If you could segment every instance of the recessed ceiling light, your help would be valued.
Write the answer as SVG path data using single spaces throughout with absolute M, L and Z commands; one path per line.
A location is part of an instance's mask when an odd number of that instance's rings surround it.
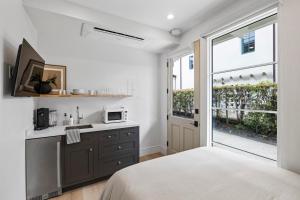
M 168 14 L 167 17 L 168 20 L 170 20 L 174 19 L 175 16 L 172 14 Z

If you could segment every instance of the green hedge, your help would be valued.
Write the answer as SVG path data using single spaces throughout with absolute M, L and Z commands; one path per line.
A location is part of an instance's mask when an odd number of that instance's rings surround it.
M 248 84 L 227 86 L 217 86 L 213 87 L 212 100 L 212 106 L 216 108 L 226 108 L 241 109 L 260 110 L 277 111 L 277 84 L 269 82 L 261 82 L 261 83 L 253 85 Z M 217 109 L 214 116 L 216 121 L 224 124 L 231 125 L 239 129 L 246 129 L 261 135 L 274 137 L 277 133 L 277 127 L 276 114 L 257 113 L 253 112 L 235 111 L 234 117 L 227 111 Z M 173 114 L 182 116 L 193 117 L 193 107 L 194 89 L 187 89 L 185 90 L 177 90 L 173 92 Z
M 272 83 L 268 82 L 263 82 L 253 85 L 243 85 L 225 86 L 221 86 L 213 87 L 213 107 L 222 107 L 242 109 L 262 110 L 266 110 L 277 111 L 277 84 Z
M 269 82 L 263 82 L 253 85 L 249 84 L 245 85 L 223 86 L 213 87 L 213 91 L 212 100 L 213 107 L 220 108 L 248 109 L 253 110 L 260 110 L 277 111 L 277 84 Z M 215 119 L 220 122 L 224 122 L 229 125 L 230 124 L 234 124 L 235 128 L 242 129 L 247 129 L 252 131 L 258 134 L 269 137 L 275 137 L 277 134 L 277 118 L 276 114 L 261 113 L 257 112 L 253 112 L 235 111 L 235 118 L 230 118 L 228 110 L 223 112 L 217 109 Z M 223 113 L 225 112 L 225 116 Z
M 173 92 L 173 114 L 176 115 L 180 116 L 193 117 L 194 101 L 193 102 L 194 96 L 194 90 L 192 89 L 187 89 L 183 90 L 177 90 Z

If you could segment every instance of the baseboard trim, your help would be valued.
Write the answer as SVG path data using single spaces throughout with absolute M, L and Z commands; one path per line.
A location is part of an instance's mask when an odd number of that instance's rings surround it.
M 161 148 L 161 154 L 163 155 L 167 155 L 167 148 L 168 147 L 164 146 L 162 147 Z
M 161 151 L 161 146 L 152 146 L 150 147 L 140 148 L 140 157 L 143 156 L 156 153 L 160 153 Z

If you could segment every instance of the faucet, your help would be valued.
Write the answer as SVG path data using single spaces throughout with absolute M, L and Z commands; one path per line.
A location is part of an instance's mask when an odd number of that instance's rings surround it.
M 77 118 L 77 122 L 76 120 L 77 124 L 80 124 L 80 120 L 83 119 L 83 113 L 80 117 L 79 106 L 77 106 L 76 110 Z

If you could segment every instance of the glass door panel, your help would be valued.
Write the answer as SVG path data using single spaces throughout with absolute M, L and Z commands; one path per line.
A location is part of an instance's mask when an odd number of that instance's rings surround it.
M 176 116 L 187 118 L 193 118 L 194 116 L 194 61 L 193 54 L 190 54 L 185 56 L 178 58 L 180 59 L 175 60 L 173 68 L 173 82 L 172 80 L 173 87 L 172 95 L 173 106 L 172 104 L 173 110 L 173 115 Z
M 230 147 L 271 159 L 276 161 L 277 157 L 277 80 L 276 39 L 277 29 L 276 19 L 278 15 L 273 15 L 268 17 L 217 38 L 212 41 L 212 69 L 211 73 L 212 93 L 211 106 L 212 116 L 212 142 Z

